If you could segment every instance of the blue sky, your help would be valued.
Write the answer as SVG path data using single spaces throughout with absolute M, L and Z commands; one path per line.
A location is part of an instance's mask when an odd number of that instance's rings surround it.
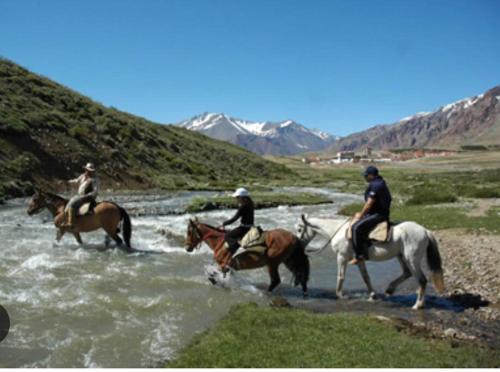
M 274 120 L 293 119 L 309 127 L 316 127 L 335 134 L 344 135 L 381 123 L 391 123 L 402 117 L 422 111 L 430 111 L 444 104 L 482 92 L 500 83 L 500 0 L 398 0 L 303 0 L 102 0 L 98 1 L 38 0 L 0 0 L 0 55 L 59 82 L 105 104 L 163 123 L 176 122 L 206 111 L 221 112 L 249 120 Z

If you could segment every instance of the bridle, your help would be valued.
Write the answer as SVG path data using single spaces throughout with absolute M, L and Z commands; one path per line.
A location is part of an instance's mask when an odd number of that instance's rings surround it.
M 203 236 L 200 230 L 199 231 L 198 224 L 194 221 L 190 220 L 190 225 L 191 227 L 194 231 L 193 232 L 195 240 L 199 240 L 197 241 L 199 242 L 190 249 L 198 249 L 204 241 L 208 239 L 213 236 L 217 236 L 214 231 L 221 232 L 218 230 L 210 230 L 204 235 Z

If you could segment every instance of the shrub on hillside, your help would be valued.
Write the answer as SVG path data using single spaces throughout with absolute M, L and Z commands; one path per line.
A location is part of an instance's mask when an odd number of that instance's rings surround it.
M 490 187 L 477 187 L 470 185 L 466 185 L 468 186 L 463 186 L 458 189 L 458 193 L 460 196 L 474 198 L 496 198 L 500 197 L 500 193 L 498 188 Z
M 407 200 L 406 204 L 411 205 L 425 205 L 432 204 L 449 203 L 453 203 L 457 201 L 457 196 L 445 190 L 431 189 L 418 189 L 420 190 L 415 190 L 413 196 Z

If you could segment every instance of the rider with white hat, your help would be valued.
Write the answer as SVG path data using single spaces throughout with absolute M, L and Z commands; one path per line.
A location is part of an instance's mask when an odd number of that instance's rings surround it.
M 250 193 L 244 188 L 239 188 L 231 195 L 238 200 L 239 207 L 235 215 L 231 218 L 223 223 L 223 226 L 231 225 L 241 218 L 240 225 L 226 234 L 225 239 L 228 245 L 230 252 L 234 254 L 239 246 L 239 241 L 250 229 L 254 224 L 254 204 L 250 196 Z
M 66 206 L 65 210 L 67 217 L 67 222 L 62 226 L 73 227 L 74 223 L 74 217 L 81 206 L 87 203 L 94 202 L 97 197 L 99 186 L 99 179 L 95 176 L 96 170 L 94 164 L 89 162 L 82 168 L 86 171 L 78 177 L 67 181 L 69 183 L 78 185 L 78 194 L 72 197 Z

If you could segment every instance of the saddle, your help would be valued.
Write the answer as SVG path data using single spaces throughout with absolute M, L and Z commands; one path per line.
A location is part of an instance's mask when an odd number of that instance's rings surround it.
M 391 239 L 392 233 L 392 226 L 395 225 L 391 222 L 384 221 L 376 225 L 371 231 L 368 236 L 368 240 L 379 242 L 386 242 Z M 349 227 L 346 232 L 346 237 L 348 240 L 352 240 L 352 227 L 355 223 L 359 221 L 359 219 L 355 219 L 351 219 Z
M 97 205 L 97 203 L 95 200 L 91 200 L 93 201 L 84 204 L 80 207 L 78 211 L 77 216 L 81 216 L 90 215 L 94 213 L 94 210 Z
M 265 241 L 265 232 L 259 227 L 252 227 L 244 237 L 240 241 L 240 248 L 238 249 L 233 257 L 234 257 L 245 252 L 252 252 L 260 254 L 264 254 L 266 252 L 267 248 Z

